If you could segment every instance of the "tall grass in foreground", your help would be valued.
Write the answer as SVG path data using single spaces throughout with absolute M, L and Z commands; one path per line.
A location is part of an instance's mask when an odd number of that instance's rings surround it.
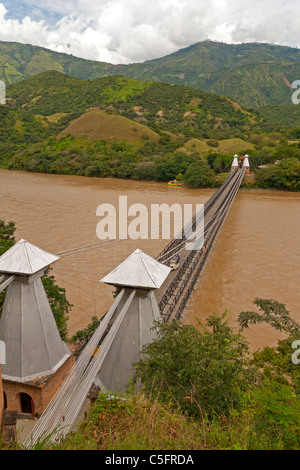
M 295 450 L 299 449 L 297 436 L 298 432 L 294 420 L 290 415 L 283 426 L 278 425 L 277 412 L 273 417 L 273 407 L 262 406 L 262 402 L 255 400 L 251 397 L 246 398 L 247 406 L 240 412 L 232 410 L 229 417 L 222 415 L 209 420 L 205 418 L 201 421 L 190 418 L 170 405 L 166 405 L 143 395 L 128 395 L 111 397 L 102 393 L 92 406 L 89 416 L 81 424 L 78 430 L 67 435 L 65 439 L 58 444 L 51 444 L 52 435 L 42 437 L 36 444 L 32 446 L 32 450 L 153 450 Z M 21 443 L 11 443 L 8 445 L 0 444 L 0 450 L 23 450 Z M 283 420 L 285 414 L 292 411 L 284 409 L 281 414 Z
M 123 450 L 198 450 L 206 448 L 205 441 L 200 424 L 194 422 L 180 413 L 173 410 L 169 406 L 163 405 L 142 395 L 131 395 L 124 397 L 108 397 L 102 394 L 92 407 L 89 418 L 83 423 L 79 431 L 69 436 L 57 447 L 64 450 L 77 449 Z
M 173 406 L 164 404 L 143 395 L 129 395 L 122 397 L 109 397 L 102 393 L 97 401 L 93 404 L 90 415 L 82 424 L 78 431 L 67 436 L 64 441 L 54 447 L 59 450 L 189 450 L 273 450 L 298 449 L 297 431 L 294 423 L 290 422 L 289 429 L 278 425 L 270 415 L 272 411 L 262 405 L 259 400 L 253 400 L 253 397 L 244 397 L 247 404 L 240 413 L 233 409 L 228 418 L 224 415 L 216 416 L 212 419 L 195 420 L 185 415 Z M 289 440 L 286 435 L 287 431 L 291 435 Z

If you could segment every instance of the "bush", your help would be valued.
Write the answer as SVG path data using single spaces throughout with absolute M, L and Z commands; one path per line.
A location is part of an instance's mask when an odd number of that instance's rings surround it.
M 234 333 L 227 323 L 226 313 L 219 317 L 212 315 L 207 322 L 208 329 L 202 333 L 192 325 L 185 325 L 177 322 L 157 324 L 157 339 L 145 348 L 143 358 L 136 366 L 137 376 L 141 379 L 146 391 L 151 391 L 152 395 L 165 402 L 171 401 L 193 417 L 199 416 L 202 421 L 206 415 L 211 417 L 215 415 L 228 414 L 231 408 L 239 407 L 242 396 L 242 391 L 248 387 L 248 377 L 244 369 L 246 363 L 245 359 L 248 351 L 247 344 L 242 336 Z
M 208 163 L 204 160 L 201 159 L 196 162 L 190 164 L 184 176 L 184 182 L 187 186 L 191 188 L 208 187 L 213 187 L 215 184 L 215 174 L 211 169 Z

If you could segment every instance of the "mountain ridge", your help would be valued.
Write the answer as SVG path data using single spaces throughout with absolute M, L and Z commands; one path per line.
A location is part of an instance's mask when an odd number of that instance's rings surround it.
M 286 46 L 282 46 L 264 43 L 229 44 L 211 41 L 203 41 L 181 49 L 164 57 L 133 64 L 123 65 L 117 65 L 84 59 L 36 46 L 5 42 L 0 42 L 0 78 L 8 84 L 16 82 L 45 71 L 56 70 L 78 78 L 87 80 L 115 75 L 121 75 L 141 81 L 154 81 L 185 85 L 194 88 L 216 93 L 229 97 L 245 107 L 252 108 L 257 108 L 268 105 L 286 105 L 291 104 L 289 84 L 300 77 L 300 50 Z

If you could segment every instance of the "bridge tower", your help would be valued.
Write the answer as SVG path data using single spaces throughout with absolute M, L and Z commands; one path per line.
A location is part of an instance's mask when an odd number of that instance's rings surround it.
M 134 291 L 135 293 L 126 314 L 101 368 L 94 382 L 96 386 L 112 391 L 121 390 L 128 382 L 133 373 L 132 364 L 139 361 L 142 348 L 154 340 L 155 332 L 151 329 L 155 321 L 160 321 L 161 317 L 154 291 L 160 288 L 172 269 L 155 260 L 138 248 L 126 259 L 100 281 L 116 287 L 117 293 L 124 289 L 125 293 L 119 306 L 118 311 L 122 309 Z
M 244 171 L 245 169 L 245 176 L 250 176 L 250 169 L 249 156 L 246 154 L 244 157 L 243 166 Z
M 0 323 L 0 340 L 5 343 L 6 355 L 6 363 L 2 365 L 3 386 L 7 401 L 7 408 L 23 413 L 39 416 L 50 400 L 74 362 L 74 358 L 66 345 L 61 339 L 41 278 L 46 272 L 48 267 L 59 258 L 22 239 L 0 257 L 0 291 L 7 287 L 4 305 Z
M 231 168 L 231 173 L 236 172 L 234 171 L 238 170 L 239 166 L 238 156 L 239 155 L 235 154 L 233 160 L 233 162 Z

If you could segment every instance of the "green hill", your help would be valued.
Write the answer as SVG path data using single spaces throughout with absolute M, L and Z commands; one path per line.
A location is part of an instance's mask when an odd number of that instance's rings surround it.
M 70 123 L 58 136 L 61 137 L 69 134 L 77 138 L 86 138 L 90 140 L 110 140 L 112 139 L 131 143 L 139 145 L 145 142 L 145 140 L 156 142 L 159 140 L 159 135 L 144 125 L 133 121 L 122 116 L 109 114 L 104 111 L 97 109 L 91 109 Z
M 8 107 L 12 109 L 20 109 L 35 115 L 50 116 L 63 115 L 62 121 L 67 124 L 73 119 L 82 115 L 89 108 L 99 107 L 109 113 L 118 114 L 147 126 L 155 132 L 170 132 L 183 138 L 217 138 L 224 139 L 233 137 L 250 129 L 257 129 L 259 119 L 257 114 L 248 112 L 227 98 L 179 85 L 173 85 L 165 83 L 144 82 L 118 76 L 101 78 L 87 81 L 69 76 L 55 71 L 51 71 L 34 76 L 24 81 L 11 84 L 7 89 L 7 99 Z
M 82 79 L 91 79 L 114 75 L 121 75 L 138 80 L 180 84 L 230 97 L 240 104 L 249 108 L 260 107 L 268 105 L 287 105 L 291 103 L 289 83 L 300 78 L 300 51 L 295 48 L 266 44 L 255 43 L 231 45 L 209 41 L 204 41 L 178 51 L 165 57 L 140 63 L 127 65 L 114 65 L 106 63 L 81 59 L 67 54 L 59 53 L 35 46 L 15 43 L 0 42 L 0 78 L 8 84 L 27 78 L 45 71 L 54 70 Z
M 231 99 L 185 86 L 158 82 L 134 80 L 123 76 L 115 76 L 84 80 L 56 71 L 48 71 L 7 86 L 7 105 L 0 106 L 0 167 L 5 168 L 39 172 L 166 181 L 186 172 L 190 165 L 204 159 L 216 175 L 229 171 L 233 153 L 251 153 L 251 162 L 254 168 L 285 158 L 286 152 L 290 158 L 298 158 L 299 129 L 290 122 L 289 128 L 282 121 L 290 119 L 287 106 L 283 119 L 266 106 L 261 112 L 247 110 Z M 221 179 L 212 179 L 212 184 L 217 184 Z M 288 141 L 293 141 L 287 149 Z
M 110 68 L 110 64 L 82 59 L 67 54 L 55 52 L 47 49 L 36 46 L 11 42 L 4 42 L 0 41 L 0 79 L 9 84 L 22 80 L 43 72 L 51 70 L 56 70 L 77 77 L 85 79 L 94 78 L 105 75 L 105 71 Z

